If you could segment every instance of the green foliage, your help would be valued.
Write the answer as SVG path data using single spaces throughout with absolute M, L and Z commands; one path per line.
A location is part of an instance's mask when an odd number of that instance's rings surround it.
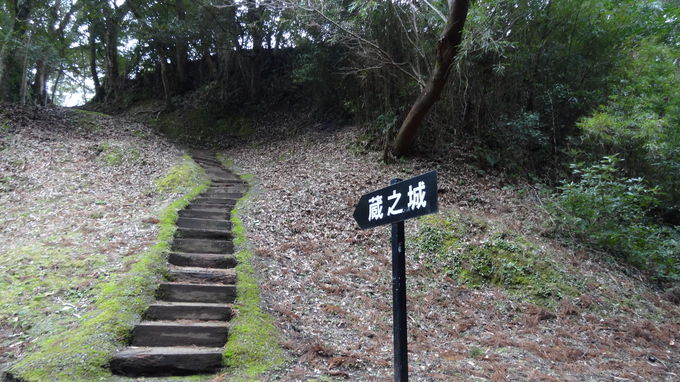
M 602 107 L 591 116 L 580 120 L 579 127 L 583 132 L 585 140 L 584 150 L 592 156 L 611 155 L 617 152 L 624 160 L 623 165 L 627 172 L 635 176 L 643 176 L 650 182 L 659 186 L 671 202 L 677 203 L 680 199 L 680 73 L 677 67 L 677 58 L 680 53 L 678 46 L 668 46 L 655 43 L 647 38 L 629 50 L 629 59 L 621 70 L 621 81 L 615 85 L 613 93 Z
M 547 255 L 521 236 L 493 228 L 486 223 L 473 218 L 447 211 L 443 217 L 427 217 L 422 219 L 418 235 L 415 241 L 418 259 L 431 269 L 456 279 L 460 282 L 473 287 L 496 286 L 506 290 L 512 295 L 529 299 L 541 305 L 554 306 L 558 300 L 566 296 L 574 296 L 578 294 L 580 285 L 556 265 Z
M 649 211 L 658 204 L 658 190 L 648 188 L 640 178 L 626 178 L 616 166 L 622 160 L 615 156 L 606 157 L 596 164 L 586 167 L 578 165 L 572 165 L 574 175 L 579 178 L 560 187 L 560 193 L 555 195 L 551 211 L 556 218 L 559 230 L 576 237 L 598 247 L 618 254 L 623 260 L 651 273 L 661 279 L 677 279 L 680 271 L 680 227 L 669 228 L 656 225 L 649 218 Z
M 91 381 L 111 378 L 110 372 L 105 367 L 112 354 L 126 344 L 130 331 L 148 305 L 154 298 L 154 293 L 167 268 L 166 255 L 175 230 L 176 212 L 186 206 L 192 198 L 203 192 L 208 186 L 208 179 L 198 174 L 190 178 L 196 180 L 185 194 L 162 211 L 160 218 L 160 230 L 156 244 L 146 252 L 133 255 L 131 269 L 124 274 L 111 275 L 107 282 L 99 285 L 92 292 L 96 291 L 95 308 L 67 330 L 52 328 L 49 337 L 39 339 L 29 351 L 27 356 L 10 368 L 12 375 L 26 381 Z M 41 259 L 52 252 L 35 251 L 33 258 Z M 67 283 L 73 278 L 73 269 L 63 267 L 70 272 L 70 276 L 63 276 Z M 63 265 L 51 262 L 50 273 Z M 47 287 L 61 288 L 58 284 Z M 35 269 L 42 269 L 39 264 Z
M 236 268 L 237 280 L 237 296 L 236 307 L 239 313 L 232 319 L 229 339 L 225 347 L 224 358 L 224 364 L 229 368 L 229 380 L 251 380 L 260 374 L 283 363 L 283 355 L 282 350 L 278 342 L 279 334 L 272 317 L 260 309 L 261 302 L 255 268 L 252 263 L 253 254 L 247 239 L 245 228 L 239 216 L 241 210 L 249 197 L 248 193 L 238 201 L 231 217 L 234 236 L 234 242 L 238 249 L 236 256 L 238 263 Z M 240 177 L 247 181 L 252 182 L 252 175 L 248 175 Z M 221 158 L 223 164 L 227 159 Z

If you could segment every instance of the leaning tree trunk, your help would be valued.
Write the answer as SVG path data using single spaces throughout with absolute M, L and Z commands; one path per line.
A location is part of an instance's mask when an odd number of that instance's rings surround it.
M 462 34 L 469 7 L 469 0 L 454 0 L 450 7 L 446 27 L 442 36 L 438 42 L 436 60 L 434 71 L 426 86 L 412 107 L 401 126 L 393 145 L 393 153 L 399 156 L 405 154 L 413 142 L 416 133 L 430 109 L 439 98 L 446 84 L 451 67 L 458 52 L 459 46 L 462 40 Z

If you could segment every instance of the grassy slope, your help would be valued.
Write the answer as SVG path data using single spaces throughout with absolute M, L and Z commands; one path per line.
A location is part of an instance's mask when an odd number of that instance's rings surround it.
M 188 204 L 191 199 L 205 190 L 209 182 L 202 168 L 185 156 L 183 163 L 172 169 L 167 176 L 156 183 L 159 192 L 179 192 L 182 196 L 164 209 L 160 216 L 160 231 L 156 244 L 148 251 L 134 255 L 136 261 L 125 274 L 114 275 L 113 280 L 101 286 L 94 310 L 82 318 L 75 328 L 39 340 L 28 356 L 13 366 L 10 371 L 14 376 L 29 381 L 52 380 L 86 381 L 106 379 L 111 376 L 109 371 L 104 367 L 113 352 L 125 345 L 129 332 L 143 311 L 154 298 L 154 291 L 161 280 L 167 267 L 166 255 L 175 230 L 175 223 L 178 211 Z

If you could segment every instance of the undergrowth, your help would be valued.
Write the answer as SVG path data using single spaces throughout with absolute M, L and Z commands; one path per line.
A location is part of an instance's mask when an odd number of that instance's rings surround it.
M 225 115 L 223 110 L 212 110 L 206 106 L 190 109 L 176 110 L 160 115 L 157 120 L 150 121 L 165 135 L 173 139 L 188 139 L 209 142 L 212 138 L 224 136 L 235 137 L 246 137 L 252 135 L 255 131 L 253 121 L 249 118 L 231 115 Z
M 503 288 L 512 296 L 529 300 L 537 304 L 550 307 L 556 305 L 562 298 L 579 296 L 581 287 L 580 283 L 557 264 L 541 249 L 520 235 L 493 227 L 484 221 L 449 210 L 436 215 L 432 215 L 421 218 L 419 232 L 415 242 L 417 258 L 427 267 L 444 277 L 451 277 L 468 286 L 477 288 L 491 286 Z
M 622 160 L 616 156 L 609 156 L 590 166 L 576 165 L 571 166 L 576 179 L 562 185 L 549 204 L 551 212 L 555 219 L 557 231 L 566 236 L 570 236 L 587 244 L 614 254 L 621 260 L 649 273 L 655 279 L 661 281 L 680 281 L 680 227 L 669 227 L 656 224 L 650 217 L 650 211 L 660 203 L 658 189 L 646 186 L 643 179 L 626 177 L 617 166 Z
M 261 301 L 255 268 L 252 263 L 253 253 L 248 242 L 245 228 L 239 216 L 244 204 L 250 196 L 248 192 L 238 202 L 231 215 L 232 228 L 234 236 L 234 243 L 238 250 L 236 254 L 237 262 L 236 270 L 237 278 L 237 294 L 236 307 L 238 314 L 232 319 L 229 337 L 224 354 L 224 363 L 227 368 L 226 380 L 253 380 L 260 374 L 283 363 L 283 354 L 278 341 L 279 335 L 278 330 L 274 323 L 274 319 L 260 308 Z M 240 177 L 252 184 L 252 175 L 244 175 Z M 222 163 L 227 163 L 227 159 L 221 158 Z
M 180 191 L 183 195 L 164 209 L 160 215 L 160 230 L 155 245 L 145 252 L 134 255 L 134 262 L 129 271 L 124 274 L 110 276 L 109 281 L 97 287 L 94 309 L 87 314 L 68 330 L 55 333 L 47 338 L 38 340 L 33 347 L 28 350 L 28 355 L 10 368 L 10 374 L 15 378 L 27 381 L 88 381 L 109 379 L 111 375 L 106 365 L 115 351 L 125 346 L 134 323 L 138 321 L 145 308 L 154 300 L 154 293 L 167 268 L 166 256 L 176 228 L 177 211 L 185 207 L 189 201 L 207 188 L 209 182 L 202 168 L 185 157 L 180 167 L 190 169 L 189 173 L 191 181 L 181 182 L 182 186 L 170 187 L 174 191 Z M 45 270 L 51 272 L 60 268 L 61 264 L 54 264 Z M 175 175 L 178 171 L 172 170 L 166 178 Z M 64 268 L 67 273 L 73 269 Z

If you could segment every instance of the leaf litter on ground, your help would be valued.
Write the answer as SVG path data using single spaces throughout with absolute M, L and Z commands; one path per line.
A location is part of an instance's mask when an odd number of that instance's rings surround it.
M 181 151 L 143 125 L 96 113 L 52 107 L 36 107 L 1 104 L 0 118 L 8 126 L 0 132 L 0 307 L 0 366 L 0 370 L 21 356 L 26 348 L 39 337 L 51 334 L 77 324 L 79 318 L 91 308 L 98 285 L 123 272 L 130 266 L 126 259 L 130 255 L 141 252 L 154 243 L 157 232 L 157 214 L 174 196 L 155 192 L 154 181 L 180 160 Z
M 285 367 L 270 372 L 262 379 L 291 381 L 325 378 L 357 380 L 390 380 L 392 375 L 391 282 L 389 227 L 360 231 L 351 215 L 360 195 L 386 186 L 392 177 L 408 178 L 433 169 L 439 170 L 439 207 L 525 237 L 546 257 L 584 284 L 578 295 L 556 300 L 552 307 L 541 306 L 497 286 L 472 287 L 441 271 L 427 266 L 427 258 L 414 256 L 417 251 L 412 242 L 424 221 L 407 221 L 407 258 L 409 366 L 412 381 L 456 380 L 503 381 L 507 380 L 564 381 L 603 380 L 676 380 L 680 374 L 680 353 L 677 348 L 680 325 L 680 311 L 652 288 L 641 282 L 641 277 L 600 259 L 598 254 L 567 246 L 545 234 L 548 218 L 528 185 L 476 169 L 467 158 L 449 158 L 437 162 L 414 158 L 383 165 L 379 153 L 358 151 L 354 144 L 362 134 L 360 127 L 323 125 L 287 115 L 276 115 L 259 122 L 259 132 L 248 140 L 235 141 L 224 152 L 238 171 L 255 175 L 255 182 L 244 219 L 255 252 L 265 309 L 276 317 L 283 347 L 288 350 L 289 360 Z M 461 240 L 475 244 L 488 238 L 471 233 Z

